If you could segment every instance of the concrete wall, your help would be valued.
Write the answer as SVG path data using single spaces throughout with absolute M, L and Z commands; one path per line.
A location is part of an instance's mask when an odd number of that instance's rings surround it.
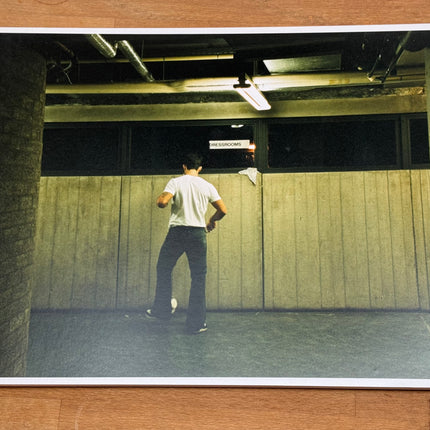
M 208 237 L 209 255 L 207 299 L 209 309 L 283 309 L 429 309 L 430 213 L 430 174 L 428 170 L 412 171 L 393 171 L 271 174 L 259 175 L 256 187 L 246 177 L 238 174 L 202 175 L 218 188 L 229 209 L 229 214 Z M 155 199 L 171 176 L 132 176 L 128 177 L 42 177 L 37 235 L 36 274 L 33 307 L 37 309 L 141 309 L 152 301 L 156 281 L 155 268 L 159 250 L 167 230 L 168 210 L 155 207 Z M 181 307 L 186 307 L 190 281 L 186 259 L 182 258 L 174 272 L 174 291 Z
M 25 365 L 27 346 L 31 296 L 31 281 L 38 193 L 44 110 L 46 69 L 45 62 L 38 54 L 21 48 L 10 43 L 2 43 L 0 47 L 2 54 L 0 65 L 0 376 L 22 376 L 25 372 Z
M 159 250 L 167 232 L 170 209 L 158 209 L 155 204 L 156 197 L 162 192 L 170 176 L 133 176 L 129 177 L 46 177 L 41 179 L 40 200 L 38 219 L 35 282 L 36 286 L 33 298 L 33 308 L 38 309 L 140 309 L 151 303 L 155 292 L 156 266 Z M 262 231 L 261 190 L 260 183 L 254 186 L 246 176 L 236 175 L 201 175 L 217 187 L 231 214 L 221 221 L 218 228 L 208 235 L 207 309 L 261 309 L 263 304 L 262 279 Z M 190 282 L 187 261 L 183 255 L 174 271 L 174 293 L 179 302 L 179 307 L 187 307 Z
M 428 264 L 430 239 L 428 235 L 429 221 L 428 213 L 429 171 L 389 171 L 264 175 L 264 221 L 265 301 L 267 309 L 429 309 L 429 291 Z

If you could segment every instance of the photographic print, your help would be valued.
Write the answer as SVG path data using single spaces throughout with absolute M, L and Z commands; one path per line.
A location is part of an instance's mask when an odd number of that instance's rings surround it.
M 22 32 L 0 34 L 3 56 L 0 73 L 2 132 L 0 163 L 2 182 L 0 373 L 3 383 L 107 380 L 118 383 L 334 386 L 429 386 L 430 374 L 429 217 L 430 173 L 427 87 L 430 63 L 430 28 L 423 26 L 337 28 L 167 31 L 126 30 Z

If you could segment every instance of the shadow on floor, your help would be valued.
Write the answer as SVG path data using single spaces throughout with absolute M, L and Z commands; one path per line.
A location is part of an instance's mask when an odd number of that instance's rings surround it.
M 298 377 L 357 378 L 430 378 L 430 317 L 429 313 L 403 312 L 304 312 L 296 313 L 270 312 L 208 313 L 207 320 L 209 330 L 205 333 L 193 336 L 184 334 L 185 314 L 179 312 L 167 323 L 147 320 L 142 313 L 108 312 L 61 312 L 40 313 L 34 312 L 31 317 L 27 377 L 223 377 L 294 378 Z

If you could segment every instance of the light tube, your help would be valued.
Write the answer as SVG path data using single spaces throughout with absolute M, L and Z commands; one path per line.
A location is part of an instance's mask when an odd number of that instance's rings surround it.
M 245 75 L 245 78 L 239 79 L 239 84 L 233 85 L 234 89 L 249 103 L 257 110 L 270 110 L 271 106 L 268 102 L 264 96 L 251 80 Z

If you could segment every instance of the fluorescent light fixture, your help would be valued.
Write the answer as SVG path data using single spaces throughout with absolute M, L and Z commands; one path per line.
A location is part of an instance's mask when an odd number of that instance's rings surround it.
M 248 76 L 246 74 L 239 78 L 239 83 L 232 86 L 241 96 L 257 110 L 268 110 L 272 108 L 264 96 Z

